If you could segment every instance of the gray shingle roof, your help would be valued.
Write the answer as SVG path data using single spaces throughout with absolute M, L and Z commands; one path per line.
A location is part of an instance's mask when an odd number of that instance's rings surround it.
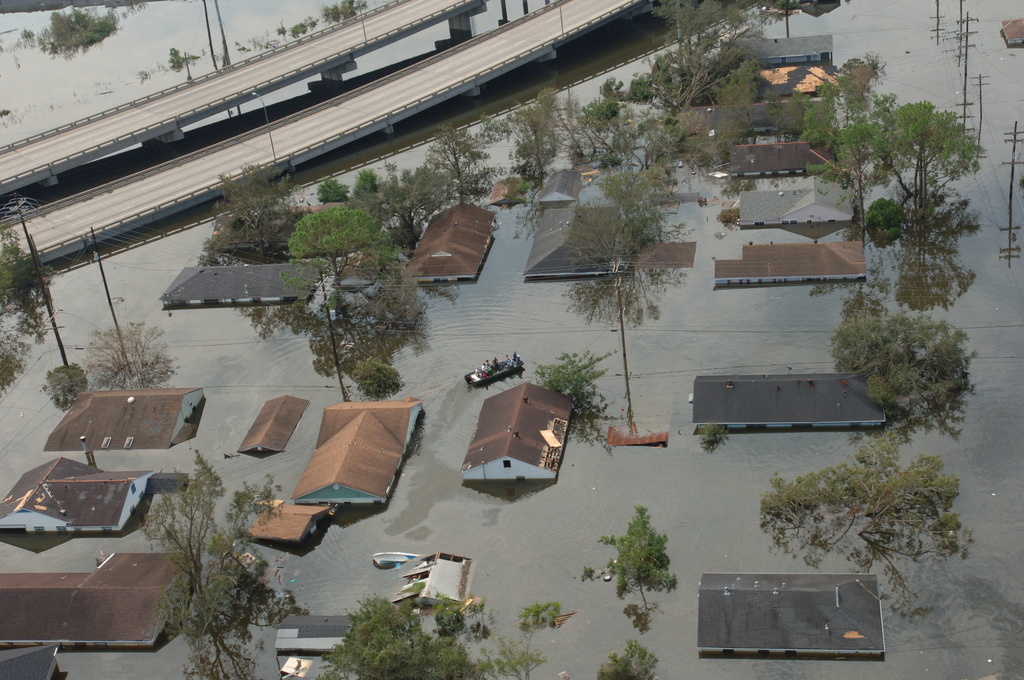
M 290 264 L 189 267 L 184 268 L 160 298 L 165 306 L 180 305 L 197 300 L 225 302 L 253 299 L 280 299 L 293 301 L 306 296 L 313 279 L 311 268 Z M 286 282 L 285 277 L 291 277 L 304 283 Z
M 782 57 L 800 56 L 833 52 L 833 35 L 823 35 L 805 36 L 785 38 L 770 38 L 759 40 L 749 40 L 742 43 L 759 59 L 776 59 Z
M 568 208 L 545 210 L 540 226 L 537 231 L 524 273 L 525 280 L 535 279 L 598 276 L 607 274 L 611 268 L 605 264 L 594 264 L 577 261 L 574 256 L 574 251 L 568 241 L 569 231 L 573 220 L 577 219 L 573 210 Z
M 805 177 L 794 181 L 784 189 L 765 191 L 743 191 L 740 195 L 741 224 L 751 224 L 755 222 L 763 222 L 767 224 L 778 223 L 800 210 L 814 206 L 820 206 L 847 215 L 841 219 L 847 220 L 853 218 L 849 206 L 849 200 L 840 186 L 824 181 L 817 177 Z

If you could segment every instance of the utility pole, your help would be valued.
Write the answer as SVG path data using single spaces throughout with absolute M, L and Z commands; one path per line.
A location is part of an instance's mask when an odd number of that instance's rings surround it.
M 94 229 L 90 227 L 94 252 L 94 258 L 99 267 L 100 273 L 113 322 L 124 362 L 127 368 L 130 364 L 122 332 L 120 328 L 110 294 L 109 289 L 95 235 Z
M 939 9 L 939 0 L 935 0 L 936 4 L 936 12 L 934 17 L 928 17 L 930 18 L 934 18 L 936 22 L 935 28 L 929 31 L 935 33 L 937 47 L 940 43 L 940 35 L 941 31 L 940 24 L 940 20 L 942 16 Z
M 204 12 L 207 31 L 209 44 L 214 70 L 218 70 L 215 49 L 213 44 L 207 0 L 203 0 Z
M 1017 237 L 1016 232 L 1021 227 L 1013 225 L 1013 211 L 1015 171 L 1015 167 L 1018 162 L 1016 147 L 1019 141 L 1024 141 L 1020 138 L 1024 133 L 1018 131 L 1018 122 L 1015 121 L 1013 133 L 1006 133 L 1005 142 L 1011 143 L 1011 161 L 1002 163 L 1011 165 L 1008 204 L 1008 226 L 999 230 L 1008 232 L 1007 248 L 1000 248 L 1000 259 L 1006 259 L 1009 268 L 1013 259 L 1020 259 L 1020 246 L 1015 245 Z
M 30 252 L 35 272 L 47 311 L 50 322 L 57 344 L 64 367 L 69 365 L 65 349 L 58 328 L 48 286 L 44 278 L 40 261 L 35 246 L 24 217 L 25 206 L 33 207 L 28 199 L 14 194 L 12 200 L 4 207 L 7 214 L 16 213 L 19 217 Z
M 979 110 L 977 130 L 978 132 L 977 139 L 977 143 L 979 150 L 979 155 L 981 152 L 981 131 L 983 119 L 983 97 L 982 93 L 984 84 L 983 79 L 988 77 L 981 74 L 977 75 L 977 83 L 979 103 Z
M 215 9 L 220 30 L 222 38 L 223 51 L 222 64 L 225 68 L 231 64 L 230 60 L 228 46 L 224 29 L 224 25 L 219 7 L 219 0 L 214 0 Z
M 970 28 L 970 16 L 968 11 L 966 20 L 961 19 L 959 23 L 965 27 L 960 31 L 958 35 L 962 40 L 960 50 L 962 54 L 963 72 L 963 82 L 962 89 L 963 99 L 961 103 L 962 109 L 963 129 L 967 131 L 967 106 L 972 103 L 967 101 L 968 71 L 968 58 L 969 48 L 976 46 L 969 43 L 971 33 Z M 962 2 L 961 4 L 961 14 L 962 12 Z

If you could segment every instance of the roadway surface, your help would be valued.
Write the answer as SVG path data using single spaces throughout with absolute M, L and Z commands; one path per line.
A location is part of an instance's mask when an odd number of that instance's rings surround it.
M 425 27 L 483 7 L 485 0 L 393 0 L 358 17 L 311 34 L 301 39 L 168 89 L 0 148 L 0 195 L 38 181 L 49 181 L 58 174 L 88 162 L 152 139 L 178 136 L 184 127 L 253 99 L 253 91 L 262 95 L 337 67 L 344 68 L 359 56 L 392 43 Z
M 110 236 L 216 199 L 221 176 L 238 177 L 246 166 L 275 164 L 284 167 L 297 165 L 374 132 L 385 130 L 392 124 L 460 94 L 473 93 L 478 86 L 521 65 L 553 55 L 555 46 L 617 17 L 650 9 L 650 0 L 561 0 L 418 64 L 308 110 L 272 123 L 269 132 L 265 127 L 96 190 L 49 205 L 43 212 L 26 216 L 40 256 L 47 261 L 78 252 L 83 246 L 90 227 Z

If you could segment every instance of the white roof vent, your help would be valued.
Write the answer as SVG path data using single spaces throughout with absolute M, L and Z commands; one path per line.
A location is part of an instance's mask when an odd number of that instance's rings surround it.
M 130 396 L 129 398 L 128 396 L 127 402 L 130 404 L 134 403 L 136 399 L 134 396 Z

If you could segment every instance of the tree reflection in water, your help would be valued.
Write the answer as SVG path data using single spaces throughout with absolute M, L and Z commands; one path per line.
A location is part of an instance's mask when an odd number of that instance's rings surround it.
M 371 357 L 391 365 L 398 353 L 410 346 L 418 356 L 428 348 L 427 319 L 421 316 L 410 322 L 379 323 L 362 309 L 329 320 L 326 314 L 314 305 L 301 301 L 287 306 L 258 306 L 239 309 L 239 313 L 250 321 L 260 340 L 265 340 L 280 332 L 289 332 L 297 336 L 307 336 L 313 357 L 313 367 L 318 375 L 338 379 L 343 397 L 346 401 L 350 399 L 349 390 L 344 381 L 344 376 L 349 376 L 358 364 Z

